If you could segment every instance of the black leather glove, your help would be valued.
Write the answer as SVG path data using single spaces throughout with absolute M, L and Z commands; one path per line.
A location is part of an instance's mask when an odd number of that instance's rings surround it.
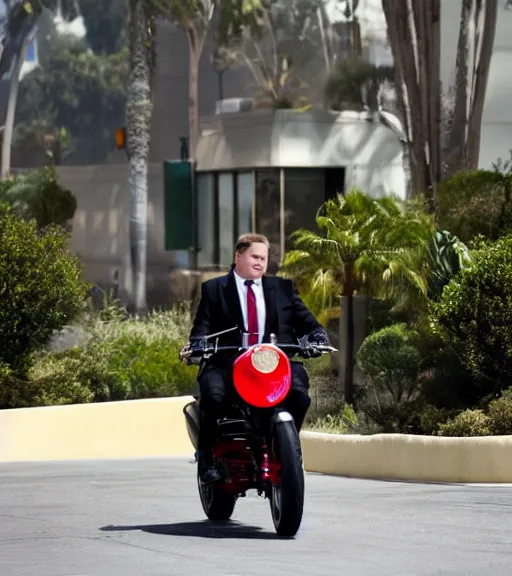
M 310 343 L 325 346 L 329 346 L 330 342 L 328 336 L 326 332 L 323 328 L 318 328 L 311 332 L 308 336 L 307 341 Z
M 323 328 L 319 328 L 308 334 L 307 341 L 308 343 L 322 346 L 326 346 L 330 345 L 330 342 L 326 332 Z M 303 354 L 304 358 L 308 359 L 320 357 L 322 354 L 321 352 L 317 352 L 313 350 L 306 350 Z

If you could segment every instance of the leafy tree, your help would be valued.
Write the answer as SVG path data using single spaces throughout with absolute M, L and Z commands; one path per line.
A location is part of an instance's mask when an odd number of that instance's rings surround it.
M 220 35 L 219 62 L 223 68 L 242 66 L 249 70 L 254 80 L 255 107 L 290 108 L 303 106 L 309 101 L 313 101 L 322 94 L 317 87 L 323 83 L 330 67 L 330 56 L 326 53 L 326 61 L 322 56 L 323 47 L 327 50 L 321 21 L 318 17 L 325 0 L 314 0 L 310 2 L 302 0 L 263 0 L 259 4 L 240 25 L 239 33 L 228 37 Z
M 117 127 L 123 124 L 128 72 L 127 50 L 114 54 L 103 56 L 87 51 L 84 42 L 71 37 L 60 37 L 56 35 L 50 44 L 44 65 L 35 69 L 22 80 L 17 113 L 16 145 L 14 155 L 23 166 L 40 165 L 45 157 L 48 135 L 60 137 L 62 128 L 69 142 L 63 143 L 72 151 L 74 164 L 103 163 L 112 149 L 112 135 Z M 62 162 L 64 158 L 61 153 L 53 160 Z
M 0 202 L 11 206 L 13 214 L 26 220 L 35 220 L 38 230 L 54 224 L 67 229 L 74 216 L 77 205 L 76 200 L 72 192 L 59 185 L 54 165 L 50 165 L 38 171 L 32 171 L 25 174 L 20 174 L 11 177 L 7 180 L 0 183 Z
M 0 366 L 6 365 L 23 377 L 31 354 L 49 343 L 53 333 L 75 319 L 82 309 L 87 287 L 81 276 L 82 271 L 79 259 L 68 250 L 68 236 L 61 228 L 52 226 L 40 232 L 34 220 L 26 221 L 16 216 L 5 205 L 0 208 L 0 340 Z
M 393 431 L 392 421 L 397 418 L 406 406 L 418 398 L 419 394 L 418 378 L 421 368 L 421 356 L 418 347 L 418 333 L 410 329 L 404 322 L 385 327 L 366 337 L 356 355 L 357 364 L 366 378 L 370 389 L 368 396 L 375 400 L 375 407 L 368 407 L 367 411 L 376 422 L 385 427 L 386 431 Z
M 2 148 L 0 174 L 0 180 L 6 180 L 11 167 L 11 148 L 18 95 L 20 73 L 24 58 L 27 42 L 33 31 L 42 9 L 42 4 L 40 0 L 30 0 L 25 2 L 15 1 L 4 6 L 7 10 L 7 20 L 2 40 L 2 47 L 0 57 L 0 77 L 10 70 L 9 91 L 2 138 Z
M 128 32 L 129 10 L 128 0 L 110 0 L 106 2 L 95 0 L 78 0 L 80 12 L 83 17 L 86 30 L 86 42 L 89 48 L 96 54 L 111 54 L 121 51 L 128 46 Z M 76 4 L 75 0 L 61 0 L 62 16 L 67 22 L 77 17 Z M 45 7 L 55 13 L 58 5 L 58 0 L 44 0 Z

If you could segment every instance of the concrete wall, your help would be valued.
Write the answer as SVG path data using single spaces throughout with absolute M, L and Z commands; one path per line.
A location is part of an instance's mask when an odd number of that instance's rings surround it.
M 63 185 L 71 189 L 76 196 L 78 205 L 74 220 L 71 241 L 71 249 L 79 255 L 84 263 L 86 279 L 103 286 L 112 285 L 115 270 L 119 276 L 119 288 L 121 297 L 129 297 L 131 293 L 131 275 L 129 237 L 130 197 L 128 186 L 128 167 L 126 164 L 79 167 L 59 167 L 59 176 Z M 163 168 L 162 164 L 150 164 L 149 169 L 148 246 L 148 297 L 151 305 L 163 305 L 168 303 L 171 296 L 169 274 L 171 268 L 177 265 L 186 266 L 188 258 L 186 253 L 169 253 L 164 250 Z

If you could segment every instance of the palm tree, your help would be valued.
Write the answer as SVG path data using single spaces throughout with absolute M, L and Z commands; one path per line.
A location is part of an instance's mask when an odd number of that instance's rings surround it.
M 150 146 L 150 124 L 152 112 L 152 75 L 155 63 L 154 40 L 154 15 L 151 0 L 130 0 L 130 69 L 126 108 L 126 145 L 129 161 L 129 183 L 131 194 L 130 236 L 133 283 L 133 308 L 136 313 L 143 314 L 147 311 L 146 286 L 147 252 L 147 215 L 148 193 L 148 162 Z
M 354 325 L 353 294 L 357 291 L 367 295 L 392 299 L 412 302 L 421 298 L 426 298 L 428 287 L 427 274 L 417 263 L 425 252 L 434 230 L 432 218 L 421 210 L 390 197 L 374 199 L 356 189 L 344 196 L 340 194 L 336 200 L 329 200 L 319 210 L 316 221 L 320 234 L 302 228 L 291 235 L 296 248 L 287 253 L 284 259 L 282 273 L 287 276 L 302 277 L 303 281 L 309 281 L 314 289 L 332 297 L 333 289 L 337 285 L 337 296 L 342 298 L 342 318 L 346 321 L 345 368 L 342 379 L 346 403 L 353 403 Z

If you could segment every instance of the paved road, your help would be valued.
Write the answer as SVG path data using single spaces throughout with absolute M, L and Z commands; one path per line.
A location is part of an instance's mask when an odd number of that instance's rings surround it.
M 262 576 L 421 576 L 425 575 L 460 576 L 509 576 L 512 572 L 512 487 L 428 485 L 368 481 L 307 475 L 307 502 L 302 529 L 295 540 L 282 541 L 275 538 L 267 502 L 253 495 L 239 501 L 232 525 L 213 527 L 205 522 L 196 491 L 193 464 L 183 460 L 164 459 L 158 460 L 29 464 L 0 464 L 0 576 Z

